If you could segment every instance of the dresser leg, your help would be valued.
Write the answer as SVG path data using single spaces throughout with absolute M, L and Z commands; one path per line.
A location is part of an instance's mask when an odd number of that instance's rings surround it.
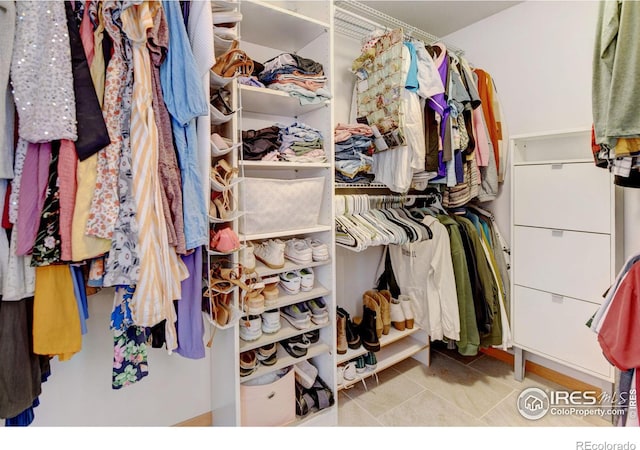
M 520 382 L 524 380 L 525 370 L 525 363 L 526 361 L 524 357 L 524 353 L 523 349 L 518 347 L 514 347 L 514 376 L 515 380 L 520 381 Z

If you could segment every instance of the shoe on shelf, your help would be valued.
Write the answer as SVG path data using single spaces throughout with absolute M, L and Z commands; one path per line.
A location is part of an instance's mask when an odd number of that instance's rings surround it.
M 277 303 L 280 296 L 280 292 L 278 288 L 279 284 L 279 279 L 278 275 L 274 275 L 266 278 L 263 278 L 263 282 L 265 286 L 262 292 L 264 296 L 265 300 L 265 307 L 269 308 L 276 307 Z
M 240 325 L 239 330 L 240 338 L 248 342 L 254 341 L 258 339 L 262 336 L 261 317 L 257 315 L 251 315 L 247 316 L 243 316 L 240 320 Z
M 256 352 L 252 350 L 240 353 L 240 376 L 243 377 L 250 375 L 256 371 L 258 367 L 258 364 Z
M 223 137 L 217 133 L 212 133 L 210 138 L 211 146 L 211 153 L 213 157 L 218 157 L 223 156 L 227 154 L 239 145 L 234 145 L 230 139 Z
M 219 159 L 211 169 L 210 174 L 210 182 L 213 189 L 221 192 L 229 189 L 232 185 L 233 177 L 238 173 L 238 169 L 232 166 L 224 159 Z
M 364 355 L 361 355 L 356 358 L 350 361 L 355 365 L 356 372 L 359 373 L 364 373 L 366 370 L 366 364 Z
M 262 364 L 266 366 L 274 365 L 277 361 L 277 348 L 276 343 L 272 343 L 261 347 L 257 349 L 257 360 Z
M 300 290 L 304 292 L 308 292 L 312 290 L 314 286 L 314 272 L 312 268 L 303 268 L 294 272 L 300 277 Z
M 320 376 L 317 376 L 314 384 L 311 388 L 307 390 L 311 395 L 314 400 L 317 409 L 320 411 L 329 407 L 334 404 L 334 396 L 332 391 Z
M 337 353 L 341 355 L 347 353 L 348 347 L 346 336 L 346 317 L 338 310 L 336 315 L 337 331 Z
M 279 269 L 283 268 L 285 263 L 284 258 L 284 252 L 285 246 L 284 242 L 278 239 L 272 239 L 259 243 L 255 244 L 254 253 L 255 257 L 271 269 Z
M 313 260 L 312 249 L 306 240 L 294 238 L 285 242 L 285 257 L 290 260 L 298 264 L 302 265 L 311 263 Z
M 374 353 L 375 352 L 370 351 L 364 355 L 364 359 L 366 370 L 371 371 L 372 371 L 376 370 L 377 366 L 377 359 Z
M 312 324 L 311 317 L 311 313 L 304 303 L 297 303 L 299 304 L 288 305 L 282 308 L 280 312 L 283 317 L 292 325 L 296 328 L 302 330 L 310 328 Z
M 280 284 L 283 288 L 287 294 L 294 295 L 299 293 L 301 289 L 301 279 L 296 271 L 291 271 L 287 272 L 284 272 L 279 275 L 280 279 Z
M 326 261 L 330 258 L 328 246 L 324 243 L 317 239 L 307 238 L 305 239 L 312 250 L 312 257 L 313 261 Z
M 265 286 L 260 277 L 256 272 L 252 272 L 245 276 L 244 283 L 245 285 L 242 289 L 242 297 L 241 299 L 245 312 L 250 315 L 258 315 L 265 311 L 265 299 L 262 293 Z
M 390 303 L 392 298 L 390 291 L 386 290 L 381 290 L 377 293 L 378 295 L 381 313 L 381 317 L 383 326 L 383 335 L 388 335 L 391 327 L 390 314 Z
M 302 334 L 284 340 L 280 342 L 282 346 L 289 354 L 295 358 L 301 358 L 307 355 L 308 349 L 311 344 L 307 338 Z
M 338 377 L 337 375 L 338 386 L 342 386 L 347 383 L 356 380 L 357 376 L 356 366 L 354 362 L 348 362 L 347 364 L 341 365 L 337 367 L 337 371 Z
M 307 301 L 306 304 L 307 308 L 311 311 L 311 319 L 315 324 L 322 325 L 329 323 L 329 314 L 328 309 L 326 304 L 322 298 L 317 298 Z
M 261 314 L 262 320 L 262 329 L 263 333 L 270 334 L 278 332 L 281 328 L 280 317 L 280 312 L 276 309 L 266 311 Z
M 403 310 L 400 300 L 396 299 L 392 299 L 390 306 L 390 317 L 391 323 L 393 327 L 400 331 L 404 331 L 406 326 L 406 321 Z
M 376 311 L 365 305 L 363 307 L 363 316 L 358 328 L 362 343 L 362 344 L 367 350 L 375 352 L 380 351 L 380 344 L 376 329 L 377 318 L 376 315 Z
M 381 298 L 375 290 L 367 290 L 363 295 L 363 307 L 373 310 L 375 313 L 376 318 L 375 329 L 378 339 L 382 336 L 383 332 L 383 326 L 381 310 Z
M 311 388 L 315 382 L 318 374 L 318 369 L 312 364 L 308 360 L 304 360 L 294 365 L 295 378 L 298 383 L 307 389 Z
M 222 253 L 226 254 L 238 251 L 241 247 L 239 239 L 235 232 L 229 226 L 216 231 L 212 229 L 210 232 L 210 249 Z
M 304 333 L 305 339 L 306 337 L 309 341 L 309 342 L 313 344 L 318 342 L 320 337 L 320 329 L 316 329 L 311 331 Z
M 254 253 L 255 248 L 252 242 L 246 242 L 243 248 L 241 248 L 239 255 L 240 260 L 240 264 L 242 265 L 246 272 L 251 272 L 255 270 L 256 265 L 256 261 Z
M 361 339 L 359 334 L 357 328 L 351 319 L 349 313 L 344 309 L 338 306 L 337 310 L 338 314 L 342 314 L 346 319 L 346 334 L 347 344 L 349 348 L 354 349 L 358 349 L 361 345 Z
M 212 191 L 210 198 L 209 214 L 211 218 L 217 220 L 211 222 L 218 222 L 231 221 L 236 210 L 231 190 L 226 190 L 222 192 L 218 191 Z
M 414 325 L 414 314 L 412 306 L 412 302 L 413 300 L 411 296 L 407 295 L 399 295 L 398 300 L 400 301 L 403 312 L 405 319 L 405 327 L 408 329 L 413 329 Z

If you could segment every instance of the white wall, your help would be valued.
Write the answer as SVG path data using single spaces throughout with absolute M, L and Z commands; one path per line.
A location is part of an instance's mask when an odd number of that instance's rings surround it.
M 108 325 L 113 302 L 113 289 L 105 289 L 99 293 L 88 298 L 90 318 L 87 323 L 88 334 L 83 337 L 83 349 L 68 361 L 60 362 L 55 358 L 52 362 L 52 374 L 48 381 L 43 383 L 40 404 L 34 411 L 35 415 L 34 426 L 169 426 L 210 411 L 210 385 L 211 375 L 209 351 L 206 358 L 198 360 L 189 360 L 175 353 L 168 355 L 165 349 L 149 349 L 149 375 L 137 383 L 117 390 L 111 389 L 111 376 L 113 353 L 113 337 Z
M 592 59 L 598 3 L 594 1 L 528 1 L 508 9 L 446 37 L 446 41 L 465 50 L 465 55 L 469 61 L 486 70 L 494 77 L 502 102 L 511 135 L 577 128 L 588 128 L 592 125 L 591 92 Z M 640 191 L 632 189 L 624 189 L 624 240 L 625 258 L 640 251 L 640 234 L 635 231 L 640 220 Z M 493 207 L 497 215 L 501 229 L 505 235 L 509 237 L 509 186 L 507 181 Z

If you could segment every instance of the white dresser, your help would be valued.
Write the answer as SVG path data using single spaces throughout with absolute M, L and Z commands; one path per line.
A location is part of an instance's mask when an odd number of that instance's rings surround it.
M 527 351 L 611 383 L 614 379 L 614 369 L 603 356 L 595 334 L 585 324 L 603 302 L 603 295 L 615 278 L 622 256 L 622 190 L 613 184 L 612 175 L 605 169 L 596 167 L 591 152 L 590 130 L 572 130 L 563 132 L 515 136 L 511 138 L 512 164 L 511 204 L 512 218 L 512 313 L 511 320 L 516 358 L 515 377 L 522 380 Z

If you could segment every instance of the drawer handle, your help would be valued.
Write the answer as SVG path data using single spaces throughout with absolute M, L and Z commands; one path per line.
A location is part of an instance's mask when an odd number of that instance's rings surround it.
M 563 168 L 563 164 L 561 163 L 554 163 L 556 164 L 551 164 L 551 169 L 554 170 L 561 170 Z
M 562 237 L 563 235 L 563 230 L 552 230 L 552 236 L 557 237 Z
M 563 303 L 564 297 L 560 295 L 554 294 L 551 295 L 552 299 L 552 302 L 557 303 Z
M 276 395 L 275 391 L 272 391 L 267 397 L 268 399 L 272 399 Z

